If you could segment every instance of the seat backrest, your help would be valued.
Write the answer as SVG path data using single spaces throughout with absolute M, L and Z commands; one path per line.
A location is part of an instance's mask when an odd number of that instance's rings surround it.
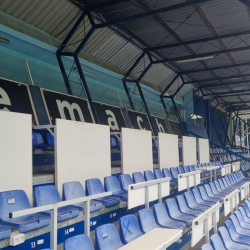
M 138 212 L 138 219 L 141 230 L 144 233 L 146 233 L 158 227 L 155 221 L 155 219 L 151 210 L 149 209 L 143 209 Z
M 104 183 L 105 187 L 104 185 L 106 191 L 113 191 L 111 192 L 121 191 L 121 189 L 118 179 L 114 176 L 108 176 L 104 178 Z
M 214 194 L 218 194 L 219 193 L 214 183 L 212 182 L 209 183 L 211 189 Z
M 158 179 L 164 178 L 164 176 L 161 170 L 156 168 L 155 167 L 154 172 L 155 178 Z
M 185 173 L 191 172 L 190 171 L 190 170 L 188 166 L 184 166 L 183 168 Z
M 80 234 L 72 237 L 68 239 L 64 242 L 64 250 L 94 250 L 94 248 L 91 240 L 88 235 L 84 234 Z
M 212 246 L 210 244 L 206 244 L 202 246 L 201 249 L 202 250 L 214 250 Z
M 224 223 L 227 230 L 231 236 L 238 234 L 237 233 L 234 223 L 230 220 L 226 220 Z
M 193 193 L 190 191 L 186 192 L 185 191 L 184 196 L 186 201 L 189 206 L 192 206 L 196 204 L 197 206 Z
M 168 198 L 170 199 L 166 199 L 165 203 L 167 210 L 170 215 L 171 216 L 178 213 L 179 212 L 180 212 L 177 205 L 176 201 L 172 198 Z
M 41 134 L 41 133 L 33 131 L 32 134 L 32 142 L 33 146 L 45 146 L 44 140 Z
M 209 197 L 213 197 L 214 195 L 212 192 L 211 187 L 207 184 L 205 184 L 204 187 Z
M 223 190 L 220 185 L 218 181 L 214 181 L 214 183 L 218 191 L 222 192 Z
M 176 168 L 175 167 L 171 167 L 170 169 L 171 173 L 174 178 L 178 178 L 178 172 Z
M 244 218 L 241 212 L 240 212 L 240 210 L 235 211 L 235 213 L 234 213 L 240 223 L 240 221 L 244 221 Z M 234 218 L 233 217 L 232 218 L 230 217 L 230 219 L 232 219 L 232 222 Z M 233 219 L 232 218 L 233 218 Z
M 81 183 L 77 181 L 71 181 L 73 182 L 68 182 L 63 184 L 63 200 L 67 200 L 74 199 L 78 198 L 86 196 L 85 195 L 85 193 L 83 187 Z
M 144 176 L 146 181 L 156 180 L 155 179 L 155 177 L 153 173 L 151 172 L 153 171 L 147 170 L 145 171 L 144 172 Z
M 195 169 L 194 165 L 188 165 L 190 171 L 195 171 Z
M 143 174 L 140 172 L 134 172 L 133 175 L 133 179 L 134 183 L 138 183 L 145 182 L 145 180 Z
M 126 191 L 128 191 L 128 185 L 134 184 L 134 183 L 130 175 L 128 174 L 123 174 L 121 175 L 120 176 L 120 184 L 122 189 Z
M 34 188 L 34 206 L 41 206 L 54 203 L 60 202 L 61 200 L 59 193 L 57 189 L 54 185 L 45 185 L 43 186 L 39 186 Z
M 94 179 L 88 179 L 84 182 L 86 182 L 86 191 L 87 195 L 92 195 L 100 193 L 105 192 L 105 191 L 101 182 L 100 179 L 96 178 L 92 178 Z
M 197 189 L 192 189 L 192 191 L 195 201 L 200 202 L 202 202 L 202 198 L 199 190 Z
M 163 224 L 166 220 L 166 223 L 169 219 L 169 216 L 167 212 L 166 208 L 163 203 L 158 203 L 153 206 L 153 212 L 157 223 L 161 222 Z
M 181 174 L 185 173 L 183 167 L 182 166 L 178 166 L 177 169 L 178 173 Z
M 215 234 L 210 237 L 211 243 L 214 249 L 215 250 L 226 250 L 226 249 L 222 241 L 222 240 L 218 234 Z
M 50 146 L 54 146 L 54 136 L 50 133 L 46 133 L 46 137 L 48 145 Z
M 188 208 L 184 197 L 182 195 L 178 195 L 177 197 L 176 195 L 176 200 L 178 207 L 180 211 L 183 209 L 184 209 Z
M 163 167 L 162 172 L 165 178 L 166 177 L 170 177 L 172 180 L 173 177 L 169 169 L 168 168 L 164 168 Z
M 122 243 L 121 241 L 117 230 L 114 224 L 106 224 L 96 228 L 95 235 L 96 245 L 95 243 L 96 250 L 116 250 L 124 245 Z
M 120 232 L 121 240 L 123 244 L 126 244 L 143 235 L 138 222 L 135 216 L 136 215 L 128 215 L 121 217 L 119 222 L 120 224 Z
M 218 227 L 219 236 L 220 236 L 222 240 L 224 245 L 226 246 L 232 242 L 232 241 L 227 229 L 225 229 L 227 228 L 223 226 L 219 228 Z
M 30 204 L 28 198 L 26 194 L 23 190 L 14 190 L 10 191 L 2 192 L 0 194 L 0 218 L 3 219 L 9 218 L 9 212 L 11 212 L 25 209 L 30 208 Z

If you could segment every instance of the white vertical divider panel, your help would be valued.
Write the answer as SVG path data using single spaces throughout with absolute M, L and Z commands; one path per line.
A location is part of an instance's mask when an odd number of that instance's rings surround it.
M 132 175 L 133 172 L 144 172 L 145 170 L 149 170 L 153 171 L 152 136 L 152 131 L 140 130 L 134 129 L 122 128 L 122 136 L 121 147 L 122 155 L 121 153 L 122 165 L 122 174 L 128 174 Z
M 82 183 L 83 187 L 85 187 L 85 180 L 92 178 L 99 178 L 103 184 L 104 180 L 104 177 L 111 175 L 110 129 L 110 126 L 89 123 L 72 121 L 60 119 L 56 119 L 55 143 L 56 165 L 56 185 L 59 191 L 60 195 L 62 195 L 62 187 L 63 183 L 73 181 L 78 181 Z
M 209 147 L 209 140 L 207 139 L 203 139 L 199 138 L 198 142 L 198 146 L 199 154 L 198 152 L 199 157 L 199 161 L 200 165 L 202 163 L 206 163 L 210 162 Z
M 162 133 L 158 133 L 158 159 L 159 167 L 160 169 L 167 168 L 175 167 L 179 166 L 179 154 L 178 141 L 178 137 L 177 135 Z
M 0 186 L 0 192 L 12 190 L 24 190 L 28 196 L 31 206 L 33 205 L 32 192 L 33 188 L 32 179 L 32 119 L 31 115 L 4 111 L 0 111 L 0 155 L 1 163 Z
M 196 149 L 196 138 L 192 137 L 183 136 L 182 139 L 182 157 L 183 165 L 190 165 L 197 164 Z

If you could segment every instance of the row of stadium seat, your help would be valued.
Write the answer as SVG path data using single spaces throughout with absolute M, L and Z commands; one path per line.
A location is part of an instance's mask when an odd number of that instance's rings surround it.
M 46 151 L 53 151 L 54 149 L 54 137 L 51 133 L 44 131 L 33 131 L 32 134 L 32 140 L 33 150 L 38 149 L 40 149 Z
M 212 244 L 206 244 L 202 246 L 201 250 L 236 250 L 234 249 L 241 250 L 250 250 L 250 199 L 248 199 L 234 214 L 230 216 L 230 220 L 225 221 L 225 226 L 219 228 L 218 231 L 219 235 L 217 234 L 212 235 L 210 239 Z

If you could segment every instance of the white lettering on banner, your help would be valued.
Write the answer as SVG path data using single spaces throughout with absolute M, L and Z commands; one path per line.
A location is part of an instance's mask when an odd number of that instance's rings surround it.
M 8 95 L 0 86 L 0 96 L 1 96 L 0 100 L 0 104 L 5 105 L 11 106 L 11 103 Z M 1 110 L 6 111 L 10 111 L 5 107 Z
M 67 108 L 69 112 L 71 120 L 76 121 L 74 113 L 74 109 L 75 110 L 77 111 L 81 122 L 83 122 L 85 121 L 83 115 L 82 111 L 78 104 L 74 103 L 71 104 L 71 105 L 66 101 L 61 102 L 60 100 L 56 100 L 57 105 L 60 113 L 61 118 L 66 120 L 64 109 L 65 108 Z
M 108 118 L 108 123 L 111 129 L 114 130 L 119 130 L 119 127 L 115 116 L 113 112 L 109 110 L 105 110 L 106 114 L 112 116 Z
M 138 125 L 141 130 L 147 130 L 141 126 L 141 122 L 143 122 L 143 119 L 141 117 L 137 116 L 137 121 Z
M 159 123 L 157 118 L 155 118 L 158 128 L 159 132 L 165 133 L 163 126 L 161 123 Z

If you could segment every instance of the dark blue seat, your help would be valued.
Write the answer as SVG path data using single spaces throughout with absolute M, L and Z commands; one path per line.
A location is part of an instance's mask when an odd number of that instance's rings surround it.
M 195 168 L 195 166 L 193 165 L 188 165 L 188 169 L 189 167 L 190 172 L 195 171 L 196 171 Z
M 80 234 L 72 237 L 68 239 L 64 242 L 64 250 L 95 250 L 91 240 L 88 235 L 84 234 Z
M 170 218 L 168 214 L 165 205 L 161 203 L 158 203 L 153 206 L 153 211 L 157 225 L 158 225 L 161 227 L 175 229 L 179 229 L 183 230 L 186 228 L 186 224 L 183 222 L 178 220 L 172 219 Z
M 126 191 L 128 191 L 128 185 L 134 184 L 134 183 L 130 175 L 128 174 L 122 174 L 122 176 L 121 174 L 119 178 L 120 180 L 120 184 L 122 189 Z
M 120 226 L 120 232 L 121 240 L 123 244 L 126 244 L 134 240 L 142 235 L 143 235 L 138 222 L 135 216 L 133 215 L 128 215 L 121 217 L 119 222 Z
M 161 170 L 159 169 L 154 169 L 154 174 L 156 179 L 158 179 L 165 178 Z M 177 183 L 177 182 L 170 180 L 170 187 L 172 187 L 176 185 Z
M 77 181 L 72 181 L 74 182 L 68 182 L 63 184 L 63 200 L 69 200 L 78 198 L 86 196 L 82 185 L 81 183 Z M 103 203 L 92 200 L 90 202 L 90 212 L 94 212 L 102 209 L 102 204 Z M 84 212 L 84 206 L 85 202 L 82 202 L 78 203 L 72 205 L 75 206 L 79 209 L 79 210 Z
M 36 131 L 33 131 L 32 134 L 32 144 L 34 149 L 41 149 L 46 151 L 51 150 L 52 150 L 52 148 L 45 144 L 44 139 L 41 133 Z
M 121 189 L 118 179 L 114 176 L 109 176 L 104 178 L 105 187 L 106 191 L 111 191 L 113 196 L 116 196 L 120 198 L 124 201 L 127 201 L 128 199 L 128 192 Z
M 176 195 L 176 199 L 179 210 L 183 213 L 193 215 L 197 217 L 198 216 L 202 214 L 202 211 L 195 209 L 191 209 L 188 207 L 184 197 L 182 195 L 178 195 L 177 197 Z
M 149 209 L 143 209 L 138 212 L 138 219 L 141 230 L 144 234 L 154 229 L 154 228 L 158 228 L 160 227 L 156 224 L 155 219 L 151 210 Z
M 198 188 L 200 192 L 202 199 L 206 201 L 211 201 L 217 203 L 215 202 L 220 202 L 220 198 L 214 197 L 210 197 L 208 196 L 206 191 L 204 187 L 203 186 L 199 186 Z
M 145 182 L 145 180 L 143 174 L 140 172 L 135 172 L 131 175 L 133 175 L 133 179 L 134 183 L 138 183 Z
M 90 179 L 86 180 L 86 185 L 87 195 L 92 195 L 102 193 L 106 192 L 105 191 L 101 182 L 98 178 L 92 178 L 94 179 Z M 96 199 L 95 200 L 100 202 L 106 206 L 104 207 L 108 207 L 116 205 L 120 203 L 120 198 L 116 196 L 112 195 L 111 195 L 109 196 L 108 196 Z
M 186 202 L 189 208 L 194 209 L 200 210 L 204 212 L 204 211 L 208 210 L 210 206 L 205 205 L 197 203 L 193 194 L 191 191 L 187 191 L 189 192 L 185 192 L 184 195 Z
M 122 247 L 123 245 L 120 239 L 119 235 L 115 226 L 113 225 L 115 224 L 106 224 L 96 228 L 95 233 L 95 237 L 96 245 L 95 243 L 96 250 L 116 250 Z
M 190 170 L 188 166 L 184 166 L 183 168 L 185 173 L 191 172 L 190 171 Z
M 11 191 L 1 192 L 0 195 L 0 224 L 7 226 L 13 229 L 17 229 L 21 233 L 29 232 L 30 231 L 47 226 L 50 222 L 50 217 L 47 215 L 42 213 L 38 213 L 15 218 L 9 218 L 9 213 L 15 211 L 31 208 L 28 198 L 26 194 L 23 190 L 13 190 Z
M 180 174 L 184 174 L 185 172 L 182 166 L 178 166 L 177 169 L 178 173 Z
M 224 245 L 222 240 L 218 234 L 215 234 L 210 237 L 211 242 L 211 246 L 212 245 L 214 250 L 227 250 Z
M 171 187 L 177 185 L 178 184 L 178 180 L 174 178 L 173 177 L 170 172 L 168 168 L 164 168 L 163 167 L 162 172 L 165 178 L 166 177 L 170 177 L 171 178 L 170 185 Z
M 111 150 L 114 149 L 121 151 L 120 150 L 120 146 L 118 142 L 119 141 L 115 136 L 111 136 L 110 139 Z
M 146 181 L 156 180 L 155 179 L 155 177 L 153 173 L 151 172 L 153 171 L 148 170 L 146 171 L 144 171 L 144 176 Z
M 214 248 L 209 244 L 204 244 L 201 248 L 201 250 L 214 250 Z
M 2 240 L 10 237 L 11 235 L 11 231 L 10 227 L 4 225 L 0 225 L 0 240 Z
M 196 216 L 191 215 L 188 215 L 183 213 L 179 210 L 175 200 L 172 198 L 165 200 L 165 204 L 169 215 L 172 219 L 175 219 L 184 222 L 187 226 L 188 227 L 192 225 L 192 222 L 195 217 Z
M 46 140 L 47 144 L 51 147 L 54 147 L 54 136 L 50 133 L 46 133 L 45 136 L 46 136 Z
M 42 206 L 59 202 L 61 202 L 61 199 L 59 193 L 57 189 L 54 185 L 46 185 L 42 186 L 39 186 L 34 188 L 34 205 L 37 206 Z M 64 221 L 78 216 L 79 214 L 79 210 L 77 207 L 71 206 L 64 206 L 66 207 L 62 207 L 58 208 L 58 214 L 57 218 L 58 222 Z M 45 213 L 49 215 L 51 211 L 47 211 L 43 213 Z
M 171 167 L 170 169 L 172 176 L 176 179 L 178 179 L 178 176 L 179 174 L 176 168 L 175 167 Z

